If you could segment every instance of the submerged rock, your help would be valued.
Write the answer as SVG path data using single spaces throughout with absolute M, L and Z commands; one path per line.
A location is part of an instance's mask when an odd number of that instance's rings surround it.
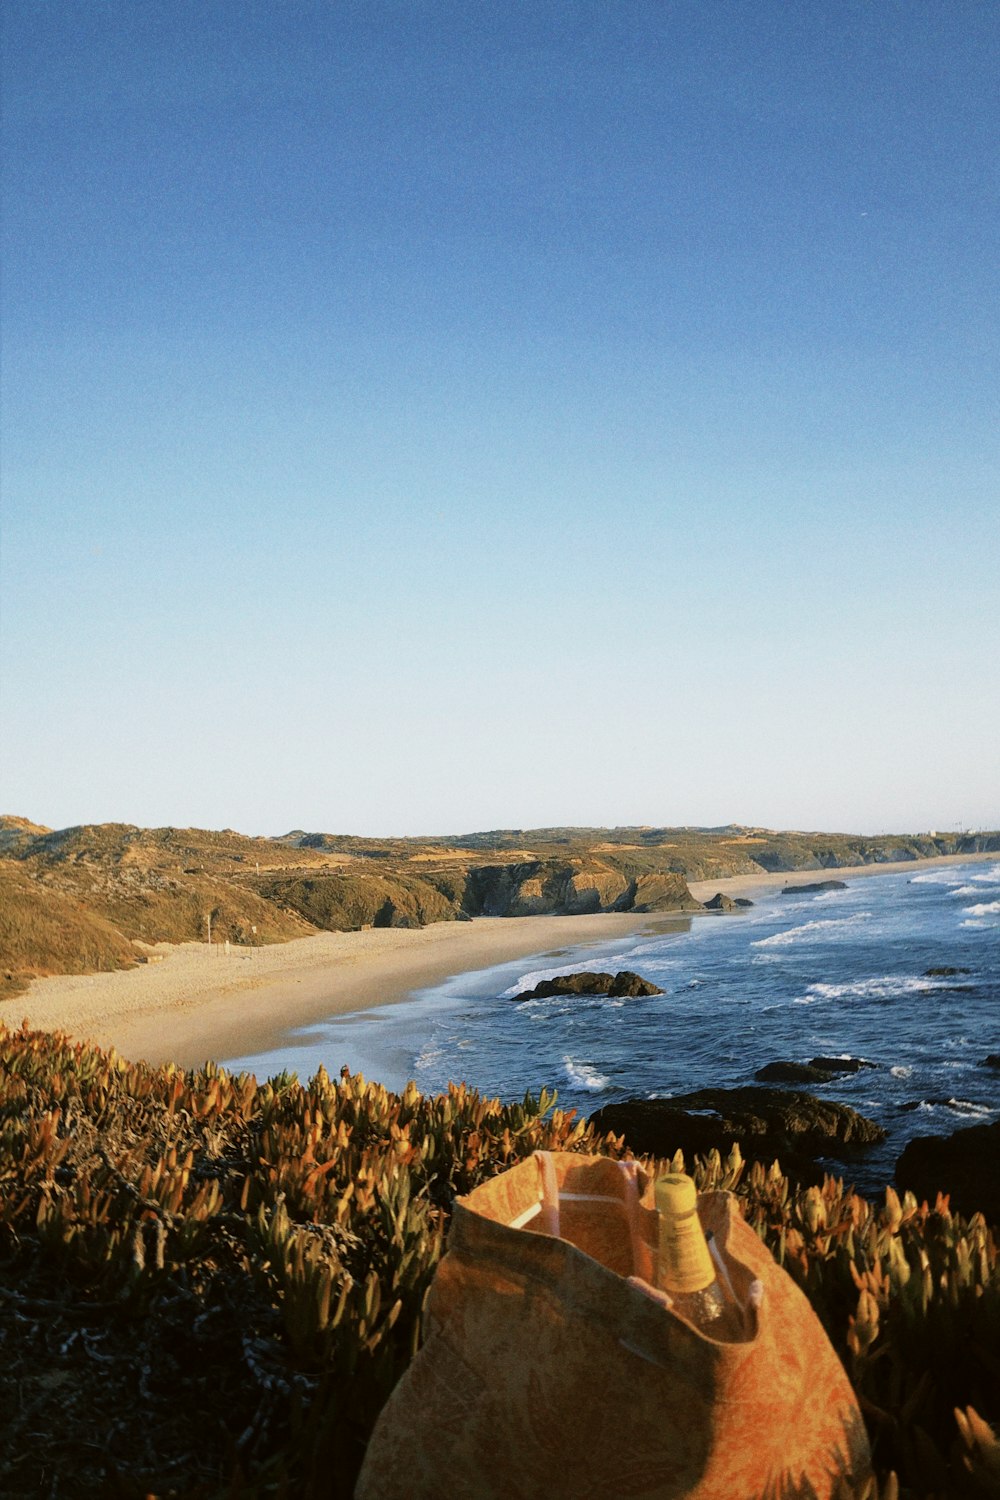
M 616 974 L 584 971 L 542 981 L 532 989 L 518 993 L 513 999 L 519 1002 L 556 996 L 587 995 L 606 995 L 613 998 L 634 998 L 658 995 L 664 993 L 659 987 L 631 971 L 620 971 Z
M 832 879 L 830 880 L 784 886 L 781 892 L 782 895 L 792 895 L 804 893 L 813 893 L 834 890 L 847 889 L 847 882 Z
M 927 968 L 924 972 L 924 977 L 952 977 L 965 975 L 969 975 L 972 971 L 966 967 L 943 966 Z
M 992 1225 L 1000 1224 L 1000 1121 L 959 1130 L 948 1136 L 933 1135 L 915 1138 L 906 1146 L 896 1164 L 896 1182 L 901 1189 L 910 1190 L 933 1205 L 938 1192 L 949 1194 L 951 1208 L 967 1216 L 980 1211 Z
M 1000 1053 L 994 1053 L 986 1056 L 983 1060 L 982 1065 L 993 1069 L 1000 1070 Z
M 732 1089 L 707 1089 L 663 1099 L 632 1099 L 604 1106 L 590 1118 L 596 1128 L 623 1136 L 633 1152 L 667 1158 L 680 1148 L 688 1161 L 715 1148 L 724 1154 L 737 1141 L 745 1158 L 768 1163 L 777 1158 L 788 1175 L 801 1181 L 820 1181 L 823 1173 L 813 1158 L 820 1156 L 844 1157 L 886 1138 L 884 1129 L 844 1104 L 819 1099 L 804 1092 L 749 1086 Z

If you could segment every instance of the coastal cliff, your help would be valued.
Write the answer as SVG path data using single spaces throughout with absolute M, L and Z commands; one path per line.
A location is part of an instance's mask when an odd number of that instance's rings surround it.
M 84 825 L 54 831 L 19 817 L 0 817 L 0 996 L 16 994 L 35 976 L 117 969 L 148 960 L 150 944 L 212 941 L 255 947 L 323 931 L 345 931 L 371 927 L 412 927 L 484 916 L 580 915 L 607 912 L 695 912 L 706 909 L 692 895 L 687 881 L 788 871 L 803 872 L 1000 850 L 1000 834 L 866 836 L 778 831 L 742 827 L 507 830 L 437 838 L 369 839 L 296 830 L 276 838 L 247 836 L 230 830 L 145 829 L 125 824 Z

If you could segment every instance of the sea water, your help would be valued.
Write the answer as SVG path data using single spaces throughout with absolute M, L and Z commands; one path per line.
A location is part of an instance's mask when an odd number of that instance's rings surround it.
M 411 1077 L 427 1093 L 459 1080 L 506 1100 L 556 1087 L 560 1105 L 588 1114 L 601 1105 L 630 1097 L 661 1098 L 705 1087 L 733 1087 L 753 1083 L 756 1070 L 775 1060 L 807 1062 L 816 1055 L 862 1058 L 876 1065 L 805 1090 L 849 1105 L 884 1126 L 889 1137 L 847 1170 L 859 1187 L 874 1188 L 891 1179 L 894 1160 L 910 1138 L 1000 1118 L 1000 1071 L 985 1065 L 986 1055 L 1000 1053 L 1000 863 L 972 863 L 855 878 L 845 889 L 786 895 L 771 887 L 744 913 L 668 920 L 651 916 L 649 929 L 606 943 L 594 943 L 453 978 L 404 1002 L 304 1029 L 276 1052 L 227 1062 L 263 1077 L 287 1067 L 308 1078 L 321 1063 L 334 1075 L 345 1064 L 398 1089 Z M 562 997 L 519 1002 L 513 997 L 545 978 L 594 968 L 635 970 L 665 992 L 650 998 Z M 792 885 L 836 875 L 790 874 Z

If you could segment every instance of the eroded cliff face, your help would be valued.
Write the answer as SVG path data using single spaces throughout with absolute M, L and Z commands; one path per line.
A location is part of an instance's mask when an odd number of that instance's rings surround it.
M 636 873 L 627 862 L 569 860 L 481 866 L 469 870 L 462 904 L 469 915 L 506 916 L 611 912 L 696 911 L 702 907 L 691 894 L 684 876 L 676 872 Z

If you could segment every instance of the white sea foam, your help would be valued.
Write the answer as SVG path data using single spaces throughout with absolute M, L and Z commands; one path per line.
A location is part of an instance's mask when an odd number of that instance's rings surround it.
M 980 919 L 970 918 L 963 921 L 959 924 L 961 928 L 972 929 L 983 929 L 995 925 Z
M 601 1074 L 591 1065 L 584 1063 L 578 1063 L 566 1054 L 563 1059 L 563 1070 L 570 1084 L 575 1087 L 593 1092 L 600 1092 L 608 1087 L 609 1081 L 607 1077 Z
M 891 1076 L 899 1078 L 907 1078 L 912 1076 L 912 1068 L 907 1066 L 899 1065 L 890 1068 L 890 1072 Z
M 439 1045 L 427 1044 L 415 1058 L 415 1067 L 419 1069 L 426 1068 L 439 1060 L 444 1054 L 443 1048 Z
M 911 878 L 911 884 L 959 884 L 968 877 L 961 875 L 956 875 L 953 870 L 940 870 L 924 873 Z
M 1000 914 L 1000 900 L 991 902 L 975 904 L 964 909 L 970 916 L 983 916 Z
M 982 884 L 1000 884 L 1000 863 L 970 877 L 974 882 Z
M 952 894 L 957 897 L 964 897 L 982 894 L 975 885 L 962 885 L 954 890 Z
M 988 1106 L 976 1102 L 953 1097 L 931 1101 L 923 1100 L 918 1106 L 919 1112 L 933 1113 L 942 1108 L 970 1118 L 988 1118 L 997 1112 Z
M 799 942 L 815 940 L 820 933 L 826 934 L 831 929 L 841 929 L 870 919 L 872 914 L 868 912 L 861 912 L 842 918 L 818 919 L 755 941 L 750 945 L 756 948 L 764 948 L 790 946 Z
M 808 999 L 838 1000 L 843 999 L 884 999 L 900 997 L 909 994 L 920 994 L 940 987 L 939 983 L 923 977 L 909 976 L 877 976 L 859 980 L 840 983 L 814 983 L 808 987 L 807 994 Z

